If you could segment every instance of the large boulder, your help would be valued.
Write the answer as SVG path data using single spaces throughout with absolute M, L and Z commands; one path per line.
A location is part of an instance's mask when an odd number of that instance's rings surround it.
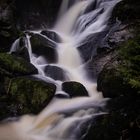
M 71 98 L 75 97 L 88 96 L 88 91 L 86 89 L 81 83 L 73 81 L 68 81 L 70 82 L 64 82 L 62 85 L 62 90 L 69 94 L 69 95 Z
M 1 115 L 0 119 L 4 119 L 3 118 L 16 116 L 24 114 L 35 113 L 35 114 L 40 112 L 51 100 L 53 97 L 55 93 L 56 87 L 54 84 L 43 82 L 45 81 L 40 81 L 40 80 L 28 77 L 17 77 L 19 78 L 9 79 L 7 78 L 5 81 L 5 88 L 6 93 L 1 95 L 0 100 L 0 117 Z
M 128 85 L 123 82 L 123 78 L 118 66 L 119 66 L 119 61 L 116 60 L 116 58 L 113 60 L 112 60 L 105 65 L 103 69 L 100 73 L 98 77 L 97 84 L 98 85 L 97 88 L 98 90 L 103 92 L 103 96 L 106 97 L 112 98 L 126 93 L 126 95 L 129 90 Z
M 56 50 L 55 49 L 55 44 L 52 42 L 51 42 L 47 39 L 38 34 L 32 34 L 30 39 L 32 48 L 32 51 L 35 55 L 40 56 L 40 55 L 44 57 L 48 63 L 53 63 L 57 62 L 57 59 L 58 55 Z
M 46 66 L 44 71 L 45 71 L 46 76 L 50 77 L 55 80 L 65 81 L 69 79 L 68 78 L 65 71 L 61 68 L 57 66 L 53 66 L 50 65 Z
M 14 76 L 24 75 L 37 74 L 38 72 L 36 68 L 30 63 L 23 59 L 23 58 L 15 56 L 10 54 L 4 53 L 0 53 L 0 73 L 4 75 L 8 75 L 5 73 L 8 73 Z

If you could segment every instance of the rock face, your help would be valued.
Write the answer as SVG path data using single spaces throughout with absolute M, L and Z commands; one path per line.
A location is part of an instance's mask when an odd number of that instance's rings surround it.
M 110 98 L 110 99 L 107 104 L 108 112 L 108 113 L 109 114 L 98 117 L 94 120 L 88 133 L 84 140 L 96 140 L 102 139 L 106 140 L 110 140 L 114 139 L 115 140 L 122 139 L 126 140 L 128 139 L 137 140 L 138 137 L 139 139 L 140 130 L 139 126 L 140 122 L 140 108 L 139 110 L 140 102 L 140 85 L 139 70 L 135 69 L 140 62 L 140 60 L 140 59 L 137 59 L 137 63 L 139 60 L 139 63 L 136 64 L 132 66 L 130 63 L 131 59 L 130 59 L 129 63 L 130 65 L 128 67 L 128 61 L 126 66 L 126 61 L 123 61 L 126 59 L 121 60 L 122 57 L 117 56 L 115 57 L 106 64 L 103 69 L 100 73 L 98 77 L 98 90 L 102 91 L 105 98 Z M 136 52 L 134 53 L 131 49 L 129 56 L 129 58 L 134 58 Z M 140 48 L 138 46 L 137 53 Z M 134 56 L 130 56 L 131 52 Z M 128 48 L 124 50 L 128 50 Z M 134 43 L 133 46 L 134 48 Z M 129 47 L 131 46 L 132 44 Z
M 71 98 L 75 97 L 88 96 L 88 93 L 85 87 L 80 83 L 73 81 L 69 81 L 71 82 L 64 82 L 62 85 L 62 90 L 69 94 L 69 95 Z
M 140 31 L 140 25 L 139 23 L 140 19 L 139 12 L 140 0 L 131 1 L 133 0 L 123 0 L 116 6 L 113 12 L 112 17 L 114 19 L 118 18 L 121 22 L 118 29 L 111 33 L 108 37 L 107 41 L 110 46 L 118 47 L 116 48 L 112 52 L 111 58 L 104 63 L 103 61 L 103 67 L 99 65 L 98 81 L 97 79 L 98 85 L 98 90 L 103 92 L 104 97 L 110 98 L 107 104 L 108 114 L 96 118 L 92 123 L 88 133 L 83 140 L 101 140 L 99 139 L 108 140 L 138 140 L 140 136 L 140 126 L 139 128 L 140 120 L 140 108 L 139 110 L 140 102 L 140 76 L 139 78 L 140 72 L 139 66 L 140 61 L 139 57 L 140 51 L 139 35 Z M 99 55 L 99 60 L 96 56 L 95 61 L 97 58 L 97 62 L 104 59 L 106 54 L 109 58 L 110 53 L 107 53 L 102 55 Z
M 8 1 L 9 0 L 1 0 L 0 3 L 0 52 L 4 52 L 9 51 L 12 43 L 18 36 L 18 31 L 16 27 L 14 15 L 14 11 L 12 3 L 12 0 Z
M 51 42 L 45 38 L 38 34 L 33 34 L 32 36 L 31 34 L 30 42 L 31 40 L 32 51 L 35 55 L 40 56 L 40 55 L 44 57 L 48 63 L 56 63 L 57 61 L 57 59 L 58 55 L 56 50 L 55 49 L 56 46 L 55 45 L 53 42 Z
M 15 78 L 11 79 L 7 78 L 5 81 L 5 89 L 6 91 L 4 95 L 3 93 L 0 99 L 0 109 L 4 110 L 0 113 L 0 119 L 2 119 L 6 117 L 17 116 L 24 114 L 35 113 L 39 113 L 51 100 L 55 93 L 56 87 L 56 86 L 50 83 L 43 82 L 36 79 L 24 77 L 18 77 L 20 78 Z
M 20 27 L 20 28 L 24 30 L 27 29 L 35 29 L 46 26 L 46 25 L 49 26 L 53 24 L 57 16 L 58 11 L 62 0 L 35 0 L 23 0 L 25 1 L 19 0 L 15 0 L 16 11 L 17 17 L 17 23 Z
M 139 40 L 140 38 L 137 34 L 136 37 L 127 41 L 120 46 L 116 51 L 116 55 L 104 66 L 102 70 L 99 74 L 97 82 L 98 86 L 98 90 L 102 91 L 104 96 L 105 97 L 110 98 L 110 99 L 107 104 L 107 108 L 109 109 L 109 113 L 108 115 L 104 115 L 96 118 L 88 134 L 85 138 L 85 140 L 92 140 L 93 138 L 96 140 L 102 139 L 107 140 L 115 139 L 114 140 L 122 139 L 126 140 L 127 139 L 137 140 L 139 137 L 140 130 L 139 126 L 140 122 L 140 108 L 139 110 L 140 102 L 140 70 L 139 66 L 140 60 L 139 53 L 140 55 L 140 44 Z M 100 131 L 99 135 L 96 133 Z

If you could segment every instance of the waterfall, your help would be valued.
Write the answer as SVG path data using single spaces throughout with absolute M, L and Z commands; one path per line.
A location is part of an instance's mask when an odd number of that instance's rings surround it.
M 81 2 L 77 2 L 65 13 L 67 14 L 62 15 L 62 18 L 61 16 L 56 24 L 55 30 L 58 31 L 59 31 L 65 34 L 69 34 L 70 30 L 71 31 L 74 24 L 74 23 L 81 12 L 85 10 L 84 9 L 86 6 L 87 1 L 79 1 Z
M 21 117 L 18 121 L 0 124 L 0 140 L 79 140 L 83 138 L 86 134 L 90 126 L 90 124 L 94 119 L 96 117 L 106 113 L 101 109 L 105 104 L 107 99 L 102 99 L 102 94 L 96 91 L 96 82 L 90 81 L 87 76 L 82 59 L 82 57 L 78 51 L 77 46 L 88 37 L 88 36 L 98 32 L 104 31 L 106 27 L 113 8 L 119 0 L 73 0 L 69 7 L 70 0 L 63 0 L 61 5 L 56 24 L 50 31 L 57 33 L 61 38 L 61 42 L 58 43 L 53 40 L 46 38 L 48 42 L 48 40 L 52 42 L 56 45 L 56 50 L 58 54 L 58 61 L 54 63 L 50 63 L 42 56 L 38 56 L 34 54 L 32 50 L 32 46 L 30 40 L 31 35 L 26 32 L 26 47 L 28 50 L 30 58 L 30 62 L 37 68 L 39 72 L 38 77 L 44 79 L 57 85 L 57 89 L 56 94 L 59 92 L 67 95 L 67 93 L 64 93 L 61 88 L 62 80 L 55 80 L 47 76 L 44 71 L 44 67 L 48 65 L 54 66 L 58 66 L 64 70 L 68 76 L 70 81 L 76 81 L 82 83 L 86 88 L 90 97 L 84 97 L 70 98 L 62 99 L 54 97 L 48 106 L 41 111 L 38 115 L 34 116 L 26 115 Z M 19 39 L 12 44 L 11 52 L 15 52 L 18 47 L 19 43 Z M 92 10 L 88 11 L 88 7 L 94 2 L 96 2 L 96 6 Z M 45 38 L 40 32 L 36 31 L 30 31 L 31 33 L 35 33 Z

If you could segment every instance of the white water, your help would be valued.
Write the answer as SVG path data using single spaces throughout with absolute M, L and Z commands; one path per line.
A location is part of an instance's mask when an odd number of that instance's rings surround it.
M 64 99 L 54 98 L 51 102 L 39 115 L 35 116 L 22 116 L 20 120 L 16 122 L 13 122 L 0 125 L 0 140 L 80 140 L 86 133 L 86 130 L 83 134 L 82 132 L 83 129 L 88 130 L 90 123 L 96 116 L 104 114 L 104 112 L 100 111 L 99 108 L 104 106 L 105 102 L 102 98 L 101 93 L 96 92 L 96 83 L 92 82 L 86 77 L 86 73 L 84 69 L 80 55 L 76 47 L 82 41 L 91 34 L 102 31 L 106 28 L 108 19 L 109 19 L 112 9 L 117 2 L 117 0 L 97 0 L 96 8 L 92 11 L 84 14 L 84 11 L 89 4 L 95 0 L 75 0 L 75 2 L 68 10 L 68 5 L 71 0 L 63 0 L 61 8 L 59 13 L 59 17 L 57 22 L 55 26 L 52 30 L 56 32 L 60 35 L 62 39 L 62 43 L 57 43 L 58 63 L 50 65 L 55 65 L 61 67 L 68 73 L 69 79 L 73 81 L 77 81 L 81 83 L 85 86 L 89 93 L 89 97 L 81 97 L 70 99 Z M 57 86 L 57 90 L 56 94 L 59 92 L 65 94 L 61 89 L 61 81 L 56 81 L 50 78 L 45 75 L 44 68 L 47 64 L 47 61 L 43 57 L 39 56 L 35 56 L 32 52 L 32 47 L 30 41 L 30 35 L 26 35 L 27 42 L 26 46 L 28 50 L 30 57 L 30 62 L 37 67 L 39 73 L 38 77 L 51 82 L 55 83 Z M 12 45 L 11 52 L 15 51 L 19 43 L 19 39 Z M 83 125 L 86 123 L 86 129 Z M 99 12 L 103 9 L 102 13 Z

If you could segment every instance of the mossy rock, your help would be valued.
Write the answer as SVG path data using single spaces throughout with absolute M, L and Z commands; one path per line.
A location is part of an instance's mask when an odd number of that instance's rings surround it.
M 101 72 L 98 77 L 97 84 L 97 88 L 98 90 L 103 92 L 103 96 L 106 97 L 112 98 L 123 95 L 127 94 L 128 90 L 130 94 L 130 92 L 128 86 L 125 82 L 124 84 L 123 78 L 120 72 L 117 68 L 118 67 L 113 67 L 112 64 L 114 62 L 110 63 L 110 67 L 109 65 L 105 67 L 104 68 Z
M 112 17 L 115 19 L 117 18 L 122 21 L 127 23 L 128 22 L 134 22 L 134 20 L 139 20 L 140 18 L 140 13 L 139 15 L 140 11 L 140 1 L 138 0 L 123 0 L 117 4 L 113 11 Z
M 68 81 L 70 82 L 64 82 L 62 85 L 62 90 L 69 94 L 70 97 L 72 98 L 73 97 L 88 96 L 88 91 L 86 89 L 81 83 L 73 81 Z
M 23 59 L 23 58 L 15 56 L 10 54 L 4 53 L 0 53 L 0 73 L 4 74 L 8 73 L 14 76 L 25 75 L 36 74 L 38 73 L 36 68 L 30 63 Z
M 130 115 L 128 119 L 128 114 L 121 114 L 121 111 L 115 111 L 117 112 L 113 112 L 107 115 L 104 115 L 96 118 L 92 123 L 91 127 L 83 140 L 117 140 L 123 139 L 124 140 L 139 140 L 140 134 L 139 124 L 140 122 L 140 115 L 138 115 L 135 117 L 130 117 Z
M 4 111 L 2 107 L 1 110 L 1 114 L 0 112 L 1 119 L 8 117 L 18 116 L 19 115 L 33 113 L 35 114 L 38 113 L 50 102 L 54 95 L 56 90 L 56 86 L 54 84 L 43 82 L 45 81 L 40 81 L 40 80 L 29 77 L 18 77 L 20 78 L 9 79 L 6 91 L 7 92 L 0 97 L 0 105 L 4 107 Z

